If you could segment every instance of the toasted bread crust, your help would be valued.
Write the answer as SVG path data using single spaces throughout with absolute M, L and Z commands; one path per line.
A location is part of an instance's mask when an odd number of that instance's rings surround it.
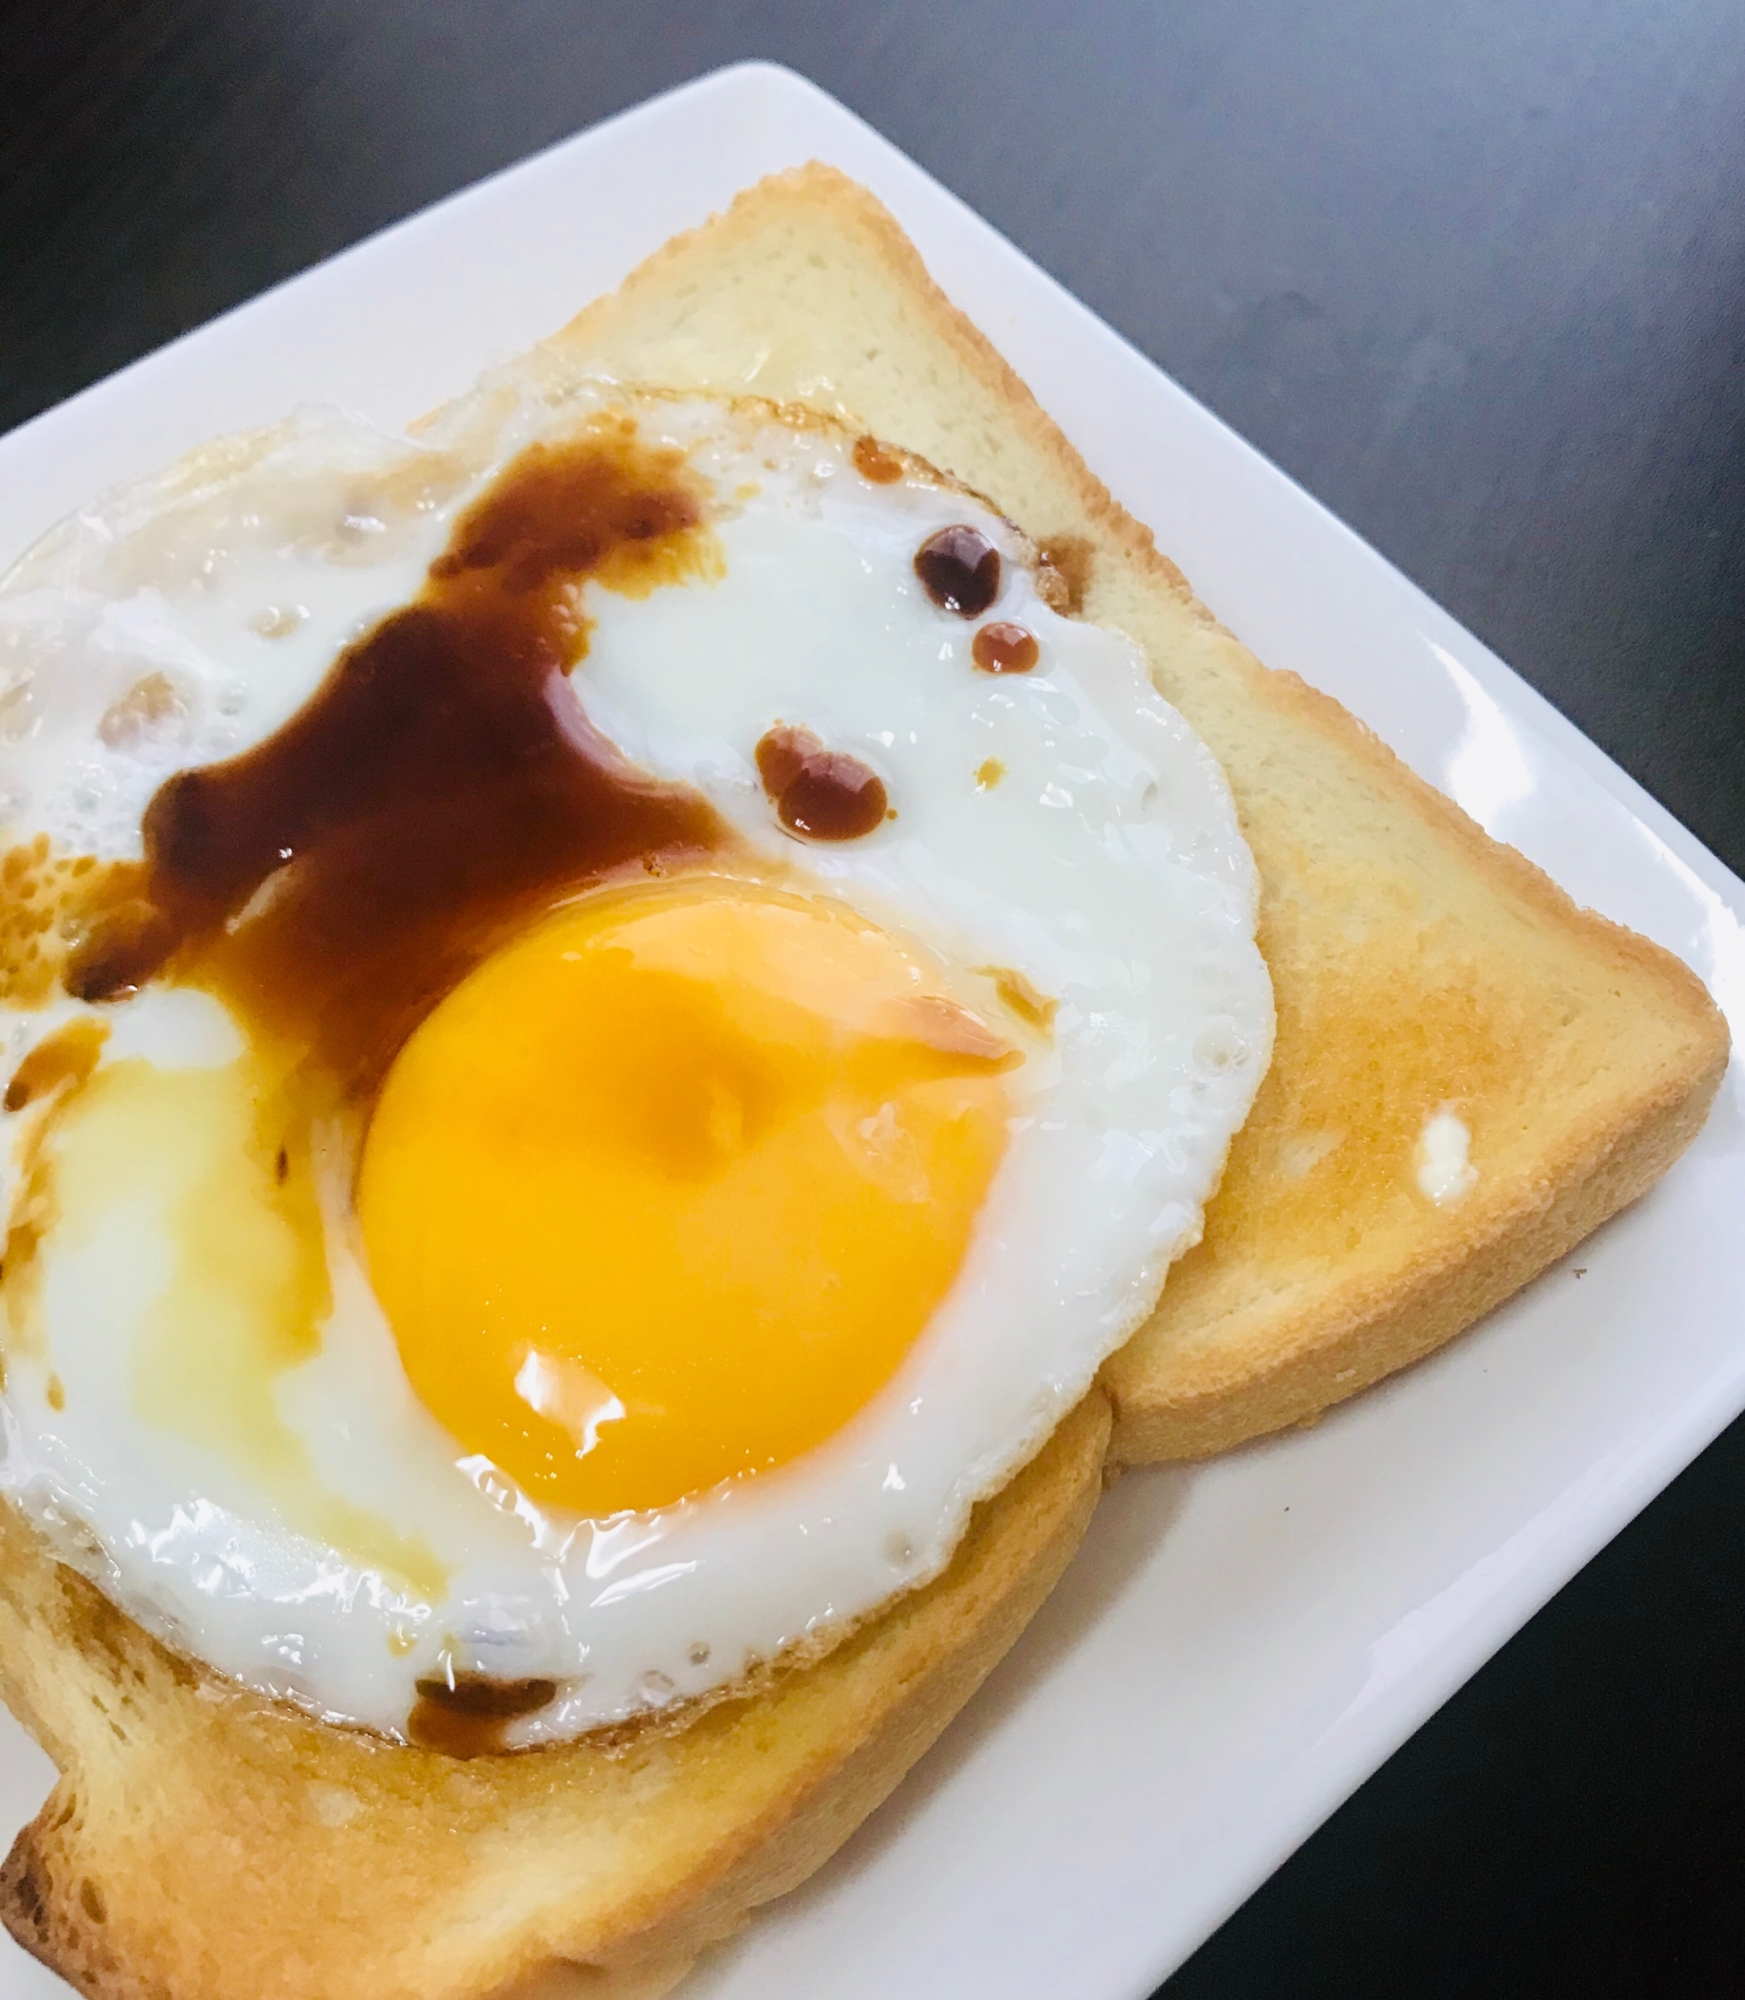
M 1627 1088 L 1564 1119 L 1512 1174 L 1461 1207 L 1403 1271 L 1357 1258 L 1289 1301 L 1263 1296 L 1222 1323 L 1196 1350 L 1170 1345 L 1173 1301 L 1104 1370 L 1118 1412 L 1114 1456 L 1123 1464 L 1202 1459 L 1292 1424 L 1299 1424 L 1431 1353 L 1517 1291 L 1657 1182 L 1701 1130 L 1728 1065 L 1731 1045 L 1724 1017 L 1688 966 L 1652 943 L 1580 906 L 1514 849 L 1493 841 L 1459 807 L 1426 783 L 1336 703 L 1292 674 L 1276 673 L 1269 690 L 1308 728 L 1320 729 L 1371 768 L 1543 923 L 1559 928 L 1591 956 L 1597 978 L 1631 989 L 1636 1008 L 1653 1015 L 1660 1046 L 1637 1050 Z M 1222 1220 L 1215 1200 L 1207 1217 L 1208 1248 L 1233 1262 L 1243 1247 L 1218 1243 Z M 1265 1103 L 1239 1144 L 1265 1143 Z
M 157 1643 L 49 1554 L 11 1512 L 0 1508 L 0 1692 L 53 1755 L 64 1776 L 0 1872 L 0 1917 L 23 1945 L 96 2000 L 275 2000 L 422 2000 L 577 1990 L 629 1998 L 666 1991 L 699 1949 L 817 1867 L 892 1788 L 1009 1647 L 1076 1547 L 1099 1493 L 1110 1423 L 1106 1400 L 1093 1393 L 1003 1494 L 984 1505 L 947 1573 L 871 1622 L 817 1664 L 778 1680 L 768 1693 L 708 1710 L 686 1728 L 604 1747 L 590 1740 L 464 1763 L 317 1722 L 237 1689 Z
M 1104 1385 L 1119 1401 L 1120 1423 L 1112 1454 L 1124 1464 L 1204 1459 L 1293 1424 L 1310 1423 L 1325 1410 L 1427 1356 L 1519 1290 L 1614 1215 L 1647 1192 L 1687 1147 L 1706 1119 L 1726 1064 L 1725 1052 L 1694 1090 L 1682 1076 L 1668 1081 L 1661 1101 L 1641 1104 L 1637 1122 L 1626 1131 L 1594 1131 L 1588 1161 L 1566 1161 L 1563 1179 L 1547 1176 L 1535 1208 L 1493 1220 L 1485 1238 L 1474 1231 L 1408 1282 L 1383 1288 L 1354 1282 L 1342 1296 L 1322 1293 L 1312 1305 L 1274 1323 L 1269 1342 L 1249 1341 L 1240 1380 L 1212 1371 L 1150 1371 L 1146 1349 L 1125 1350 L 1105 1370 Z

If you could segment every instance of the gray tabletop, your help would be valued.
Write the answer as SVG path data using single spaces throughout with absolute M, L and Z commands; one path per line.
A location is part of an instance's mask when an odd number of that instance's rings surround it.
M 0 428 L 16 423 L 171 336 L 481 174 L 675 82 L 748 54 L 789 62 L 861 112 L 1368 538 L 1524 674 L 1737 869 L 1745 853 L 1745 9 L 1738 0 L 1105 0 L 1071 7 L 1038 0 L 874 0 L 855 9 L 777 0 L 646 6 L 622 0 L 78 0 L 54 10 L 12 3 L 0 63 Z M 1409 1744 L 1167 1985 L 1168 2000 L 1232 1995 L 1734 1995 L 1745 1988 L 1745 1440 L 1736 1426 Z

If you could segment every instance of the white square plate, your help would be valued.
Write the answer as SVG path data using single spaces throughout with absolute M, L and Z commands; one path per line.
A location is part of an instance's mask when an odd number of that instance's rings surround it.
M 1148 1993 L 1376 1766 L 1745 1405 L 1738 1299 L 1745 1290 L 1745 1077 L 1736 1063 L 1705 1133 L 1660 1188 L 1452 1348 L 1321 1423 L 1198 1468 L 1132 1474 L 1107 1499 L 1069 1576 L 990 1684 L 896 1798 L 813 1883 L 763 1915 L 685 1989 L 691 2000 L 886 2000 L 893 1994 L 1131 2000 Z M 1000 346 L 1097 471 L 1260 657 L 1334 693 L 1494 834 L 1518 846 L 1576 895 L 1687 958 L 1745 1034 L 1745 889 L 1602 754 L 1420 592 L 886 142 L 815 88 L 779 68 L 731 68 L 629 113 L 398 226 L 104 382 L 0 441 L 0 557 L 8 558 L 77 503 L 217 432 L 269 421 L 311 398 L 400 424 L 553 328 L 665 240 L 765 173 L 818 156 L 860 178 L 892 208 L 947 291 Z M 0 1714 L 0 1837 L 32 1815 L 51 1776 L 45 1758 Z M 0 1944 L 0 2000 L 43 2000 L 66 1989 L 14 1949 Z

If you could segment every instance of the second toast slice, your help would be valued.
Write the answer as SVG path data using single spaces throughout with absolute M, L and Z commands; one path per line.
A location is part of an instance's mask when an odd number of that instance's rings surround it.
M 1117 1407 L 1116 1456 L 1129 1462 L 1204 1456 L 1316 1413 L 1439 1346 L 1652 1184 L 1700 1128 L 1728 1058 L 1727 1028 L 1699 981 L 1669 953 L 1583 909 L 1419 778 L 1346 711 L 1290 674 L 1267 671 L 1200 603 L 1145 529 L 1116 504 L 985 338 L 947 301 L 887 211 L 842 174 L 817 165 L 765 181 L 704 229 L 675 241 L 548 345 L 559 365 L 672 387 L 747 392 L 819 407 L 923 456 L 994 501 L 1051 553 L 1074 608 L 1139 640 L 1162 689 L 1223 763 L 1262 879 L 1261 943 L 1273 977 L 1279 1019 L 1272 1069 L 1207 1214 L 1204 1240 L 1172 1270 L 1160 1310 L 1105 1371 Z M 1435 1200 L 1421 1177 L 1426 1133 L 1436 1119 L 1456 1119 L 1471 1148 L 1455 1197 Z

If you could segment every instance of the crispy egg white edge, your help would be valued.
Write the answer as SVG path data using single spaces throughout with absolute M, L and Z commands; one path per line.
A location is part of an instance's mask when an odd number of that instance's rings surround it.
M 67 1408 L 48 1408 L 45 1364 L 9 1370 L 1 1486 L 141 1621 L 230 1675 L 328 1714 L 402 1730 L 418 1679 L 441 1667 L 560 1680 L 567 1691 L 515 1737 L 538 1742 L 711 1690 L 790 1645 L 862 1614 L 944 1566 L 973 1505 L 1029 1457 L 1152 1305 L 1168 1261 L 1197 1237 L 1202 1206 L 1271 1054 L 1271 987 L 1253 939 L 1258 884 L 1221 771 L 1122 637 L 1058 617 L 1039 599 L 1018 538 L 984 508 L 917 478 L 873 489 L 853 471 L 846 438 L 696 402 L 632 399 L 646 431 L 684 445 L 723 497 L 756 483 L 760 496 L 720 508 L 727 577 L 630 601 L 590 587 L 594 639 L 574 684 L 593 722 L 640 764 L 699 786 L 757 851 L 959 966 L 1007 965 L 1059 1003 L 1051 1049 L 1028 1064 L 1013 1136 L 957 1286 L 886 1392 L 805 1459 L 662 1510 L 596 1524 L 482 1497 L 490 1469 L 468 1463 L 415 1399 L 344 1231 L 329 1232 L 337 1307 L 321 1356 L 279 1380 L 279 1401 L 325 1478 L 459 1557 L 447 1599 L 424 1605 L 283 1528 L 224 1455 L 142 1432 L 121 1391 L 141 1259 L 88 1249 L 100 1311 L 65 1335 L 90 1349 L 80 1369 L 56 1354 Z M 0 786 L 12 827 L 110 858 L 136 853 L 142 808 L 168 771 L 258 742 L 297 708 L 344 643 L 413 594 L 456 514 L 515 450 L 622 399 L 601 383 L 555 392 L 512 375 L 485 383 L 418 447 L 316 411 L 200 473 L 143 482 L 55 532 L 0 589 Z M 863 757 L 884 775 L 899 818 L 850 846 L 802 848 L 778 829 L 749 759 L 758 734 L 779 717 Z M 1043 644 L 1033 675 L 986 677 L 968 666 L 973 625 L 931 605 L 910 568 L 919 540 L 957 520 L 978 525 L 1008 556 L 996 616 L 1024 622 Z M 236 1031 L 206 995 L 150 991 L 116 1010 L 107 1061 L 128 1050 L 167 1065 L 231 1060 Z M 409 520 L 343 515 L 346 482 L 451 448 L 475 467 L 459 490 Z M 188 714 L 126 761 L 102 752 L 94 721 L 153 667 L 189 690 Z M 406 1478 L 365 1477 L 366 1411 L 385 1412 Z M 12 1058 L 76 1008 L 63 1002 L 3 1025 Z M 308 613 L 287 636 L 264 638 L 249 621 L 288 606 Z M 972 777 L 990 755 L 1007 767 L 992 789 Z M 415 1635 L 410 1653 L 389 1652 L 394 1627 Z

